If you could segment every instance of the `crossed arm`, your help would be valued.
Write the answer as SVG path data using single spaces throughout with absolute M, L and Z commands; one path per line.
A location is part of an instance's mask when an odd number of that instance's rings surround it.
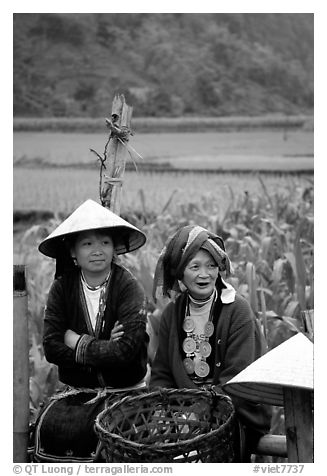
M 67 329 L 64 335 L 64 341 L 65 345 L 66 345 L 73 350 L 75 350 L 77 343 L 81 336 L 81 335 L 70 329 Z M 124 335 L 123 325 L 118 322 L 116 322 L 113 329 L 112 329 L 109 341 L 116 342 Z
M 122 288 L 119 296 L 117 314 L 118 319 L 108 337 L 100 339 L 85 333 L 80 333 L 69 326 L 69 317 L 64 303 L 63 290 L 60 282 L 54 282 L 50 290 L 44 322 L 44 336 L 43 343 L 47 361 L 67 367 L 74 367 L 79 364 L 94 366 L 99 366 L 117 363 L 122 365 L 132 360 L 138 351 L 139 347 L 145 339 L 146 315 L 143 304 L 143 294 L 135 280 L 131 280 Z

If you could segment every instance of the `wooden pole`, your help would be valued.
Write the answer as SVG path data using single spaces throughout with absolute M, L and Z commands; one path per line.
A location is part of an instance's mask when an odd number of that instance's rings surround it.
M 265 455 L 278 456 L 282 457 L 287 458 L 287 446 L 286 439 L 285 435 L 271 435 L 267 434 L 267 435 L 262 436 L 258 442 L 257 446 L 254 451 L 255 454 L 260 455 Z
M 313 342 L 314 340 L 314 311 L 315 310 L 312 309 L 308 310 L 301 311 L 301 316 L 305 335 Z
M 113 132 L 108 146 L 107 157 L 107 167 L 105 175 L 102 204 L 118 215 L 120 214 L 121 193 L 126 161 L 129 153 L 125 144 L 129 141 L 132 112 L 132 107 L 126 104 L 124 95 L 116 95 L 113 101 L 112 108 L 111 121 L 107 120 L 108 125 L 114 132 L 116 128 L 123 133 L 123 138 Z
M 285 430 L 287 444 L 288 462 L 291 463 L 313 463 L 313 421 L 312 398 L 312 391 L 310 390 L 288 387 L 284 387 Z
M 28 442 L 29 410 L 29 354 L 28 331 L 27 304 L 27 298 L 25 274 L 25 265 L 14 265 L 13 290 L 13 462 L 20 463 L 28 462 L 27 454 Z

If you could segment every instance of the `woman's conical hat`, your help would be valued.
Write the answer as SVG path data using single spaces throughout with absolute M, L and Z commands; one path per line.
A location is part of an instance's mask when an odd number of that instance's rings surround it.
M 136 250 L 145 243 L 146 237 L 143 232 L 106 208 L 89 198 L 81 205 L 44 240 L 40 244 L 38 248 L 41 253 L 52 258 L 57 258 L 57 253 L 61 252 L 64 239 L 77 232 L 99 229 L 109 229 L 113 232 L 115 239 L 115 250 L 117 254 L 121 254 Z
M 306 337 L 301 332 L 292 337 L 259 358 L 230 380 L 223 385 L 224 391 L 230 395 L 257 402 L 280 406 L 284 406 L 283 393 L 283 388 L 288 387 L 299 388 L 313 390 L 313 343 Z

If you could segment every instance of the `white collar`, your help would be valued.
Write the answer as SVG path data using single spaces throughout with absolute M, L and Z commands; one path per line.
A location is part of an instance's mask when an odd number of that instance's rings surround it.
M 227 288 L 222 288 L 221 295 L 221 300 L 223 304 L 228 304 L 234 302 L 235 300 L 236 291 L 232 285 L 224 280 L 225 279 L 221 278 L 222 282 L 226 287 Z

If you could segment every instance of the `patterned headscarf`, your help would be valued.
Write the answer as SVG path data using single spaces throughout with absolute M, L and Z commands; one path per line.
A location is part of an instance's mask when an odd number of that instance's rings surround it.
M 154 276 L 153 296 L 156 300 L 156 291 L 158 287 L 162 287 L 162 292 L 164 296 L 170 297 L 170 291 L 181 292 L 178 282 L 182 279 L 186 265 L 196 254 L 201 249 L 207 250 L 216 262 L 220 271 L 225 271 L 227 276 L 230 274 L 231 266 L 229 258 L 225 251 L 225 247 L 222 238 L 199 226 L 193 225 L 189 225 L 180 229 L 168 240 L 159 257 Z

